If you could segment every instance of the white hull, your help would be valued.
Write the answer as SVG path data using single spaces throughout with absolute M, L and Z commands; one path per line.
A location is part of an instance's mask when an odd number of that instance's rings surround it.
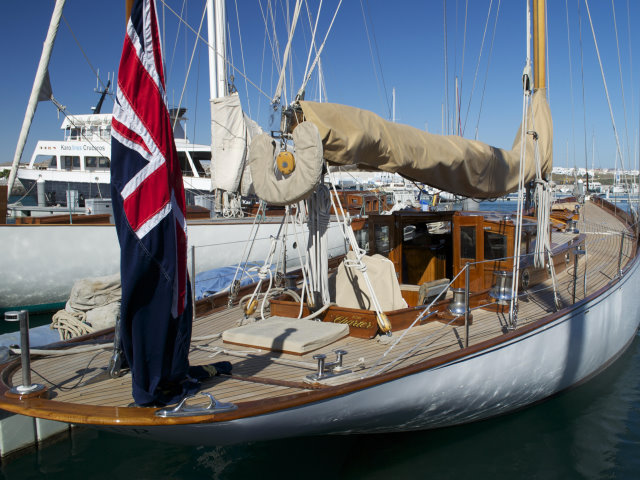
M 637 294 L 637 286 L 640 279 L 640 262 L 636 262 L 621 283 L 590 300 L 576 305 L 552 322 L 510 340 L 449 363 L 338 397 L 268 414 L 217 423 L 136 428 L 126 427 L 104 427 L 114 431 L 185 444 L 216 445 L 308 435 L 366 433 L 432 429 L 475 421 L 507 413 L 538 402 L 590 378 L 615 360 L 631 342 L 636 334 L 640 320 L 640 298 Z
M 119 272 L 120 251 L 114 225 L 0 225 L 0 243 L 3 247 L 2 261 L 3 274 L 0 278 L 0 309 L 8 309 L 43 306 L 67 301 L 73 283 L 80 278 L 108 275 Z M 196 273 L 214 268 L 236 264 L 242 261 L 245 243 L 250 236 L 253 221 L 248 219 L 235 221 L 227 220 L 190 224 L 188 228 L 189 256 L 192 245 L 196 247 Z M 271 237 L 277 234 L 279 223 L 262 223 L 249 261 L 264 261 L 271 245 Z M 338 224 L 332 223 L 329 229 L 329 258 L 345 254 L 345 244 Z M 287 242 L 287 268 L 299 267 L 298 251 L 292 244 L 306 242 L 306 231 L 297 239 L 290 233 Z

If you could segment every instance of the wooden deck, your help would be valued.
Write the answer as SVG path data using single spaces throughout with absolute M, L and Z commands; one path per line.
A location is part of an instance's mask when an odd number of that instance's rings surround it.
M 390 371 L 464 349 L 465 327 L 446 325 L 435 321 L 416 326 L 408 331 L 394 332 L 391 343 L 348 337 L 310 354 L 297 356 L 225 344 L 219 337 L 202 341 L 197 338 L 217 334 L 236 325 L 243 315 L 238 307 L 198 318 L 194 326 L 190 363 L 195 365 L 227 360 L 233 364 L 233 375 L 216 377 L 204 385 L 204 390 L 212 392 L 218 400 L 235 403 L 262 400 L 340 385 L 375 374 L 382 369 Z M 117 379 L 108 378 L 105 372 L 112 350 L 106 349 L 102 351 L 74 354 L 63 357 L 41 357 L 32 359 L 32 381 L 45 384 L 56 402 L 123 407 L 132 403 L 130 374 Z M 584 208 L 578 227 L 581 234 L 586 234 L 586 255 L 579 256 L 577 280 L 574 276 L 573 262 L 557 276 L 557 296 L 562 308 L 573 304 L 574 279 L 576 281 L 576 302 L 606 286 L 617 276 L 622 231 L 626 228 L 622 222 L 598 206 L 589 203 Z M 553 283 L 549 280 L 521 293 L 519 301 L 517 329 L 555 312 Z M 469 330 L 469 346 L 505 335 L 508 315 L 481 307 L 473 309 L 473 322 Z M 327 353 L 327 361 L 332 361 L 337 348 L 348 350 L 343 363 L 352 373 L 336 376 L 317 385 L 305 382 L 305 376 L 316 371 L 316 362 L 311 358 L 314 353 Z M 633 240 L 627 239 L 623 245 L 622 268 L 635 253 Z M 552 244 L 565 242 L 567 233 L 555 233 L 552 238 Z M 21 384 L 21 373 L 19 368 L 13 372 L 13 384 Z M 404 334 L 398 345 L 391 345 Z

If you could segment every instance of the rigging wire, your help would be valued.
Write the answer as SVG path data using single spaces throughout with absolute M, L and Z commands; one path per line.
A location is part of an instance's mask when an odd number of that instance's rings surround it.
M 570 92 L 571 108 L 571 116 L 572 120 L 571 125 L 572 140 L 573 154 L 573 166 L 575 171 L 576 166 L 575 159 L 575 151 L 576 147 L 575 140 L 575 106 L 574 102 L 573 79 L 572 69 L 571 52 L 570 29 L 568 6 L 568 0 L 565 0 L 566 21 L 567 25 L 567 31 L 568 53 L 569 60 L 568 64 L 569 68 Z
M 621 165 L 623 172 L 625 168 L 624 163 L 624 158 L 622 154 L 619 138 L 616 126 L 612 108 L 604 71 L 597 41 L 589 7 L 588 0 L 585 0 L 585 3 L 595 46 L 599 64 L 609 110 L 613 129 L 616 142 L 617 152 L 621 160 Z M 627 184 L 627 193 L 630 192 Z M 626 177 L 623 177 L 626 185 Z M 628 205 L 631 205 L 630 200 Z
M 448 81 L 448 67 L 447 44 L 447 30 L 446 7 L 446 0 L 443 0 L 443 35 L 444 39 L 443 44 L 444 52 L 444 74 L 445 96 L 444 107 L 443 105 L 444 113 L 444 123 L 446 127 L 443 131 L 443 135 L 449 134 L 449 104 Z
M 326 85 L 323 79 L 323 72 L 321 59 L 319 57 L 318 62 L 318 79 L 319 99 L 321 102 L 324 94 L 324 101 L 327 101 L 328 98 L 326 90 Z M 308 4 L 307 0 L 305 0 L 305 4 L 307 12 L 307 16 L 310 29 L 313 24 L 311 14 Z M 314 39 L 312 39 L 313 43 L 313 47 L 317 55 L 318 49 Z M 318 15 L 318 19 L 320 15 L 320 8 L 319 6 Z
M 183 25 L 182 26 L 182 22 L 178 22 L 178 25 L 175 40 L 172 51 L 169 67 L 165 73 L 168 80 L 171 75 L 173 68 L 174 61 L 181 29 Z M 180 19 L 185 16 L 186 0 L 183 1 L 180 13 L 178 17 Z M 166 5 L 163 0 L 161 0 L 163 9 L 163 24 L 167 15 L 164 14 L 165 7 L 171 10 L 171 8 Z M 163 39 L 164 37 L 164 32 L 167 30 L 163 30 Z
M 177 111 L 179 112 L 185 93 L 187 85 L 188 80 L 198 44 L 196 37 L 187 70 L 183 84 L 182 90 L 180 95 L 177 107 Z M 207 13 L 206 2 L 205 7 L 203 11 L 200 23 L 197 34 L 199 36 Z M 173 125 L 174 130 L 179 120 L 179 116 L 180 115 L 176 114 Z
M 66 19 L 64 15 L 62 15 L 62 18 L 77 45 L 85 59 L 91 70 L 93 72 L 103 89 L 106 89 L 106 86 L 99 76 L 99 73 L 93 66 L 87 55 L 71 27 L 69 23 Z M 113 99 L 113 93 L 108 91 L 107 90 L 107 94 Z
M 272 104 L 278 104 L 283 95 L 286 101 L 287 96 L 287 92 L 285 79 L 287 63 L 290 62 L 291 45 L 297 24 L 302 3 L 301 0 L 296 0 L 295 8 L 291 25 L 288 30 L 289 32 L 287 44 L 285 48 L 284 56 L 275 95 L 272 100 Z
M 580 4 L 580 0 L 578 0 L 578 10 L 579 32 L 580 57 L 581 73 L 582 94 L 583 110 L 583 130 L 584 144 L 585 166 L 587 173 L 588 171 L 588 164 L 587 141 L 586 116 L 585 84 L 584 73 L 584 53 L 582 37 L 582 25 Z M 589 177 L 587 174 L 587 193 L 589 190 Z
M 363 0 L 360 0 L 360 4 L 367 38 L 375 77 L 378 88 L 379 95 L 383 95 L 380 91 L 380 79 L 382 82 L 382 88 L 384 93 L 383 97 L 387 107 L 388 117 L 390 120 L 391 116 L 391 108 L 389 101 L 386 84 L 384 79 L 379 50 L 377 43 L 373 22 L 370 15 L 370 9 L 367 1 L 367 11 L 369 11 L 369 20 L 367 20 L 367 14 L 364 8 Z M 380 73 L 380 78 L 378 77 L 378 70 L 376 67 L 374 56 L 374 49 L 372 46 L 371 36 L 373 36 L 373 42 L 375 49 L 378 66 Z M 371 25 L 371 34 L 370 36 L 368 24 L 370 21 Z
M 624 118 L 625 130 L 625 134 L 627 149 L 627 159 L 631 158 L 630 157 L 629 142 L 628 127 L 625 94 L 623 82 L 621 59 L 617 24 L 615 12 L 615 7 L 614 0 L 611 0 L 612 8 L 612 12 L 616 42 L 618 61 L 620 81 L 622 99 Z M 625 175 L 626 180 L 626 174 L 623 169 L 623 175 Z
M 518 282 L 518 278 L 520 274 L 520 252 L 522 229 L 524 202 L 523 192 L 524 190 L 524 167 L 526 159 L 526 141 L 528 116 L 527 112 L 530 99 L 530 80 L 524 80 L 523 86 L 522 115 L 520 137 L 520 144 L 519 181 L 514 240 L 514 259 L 512 271 L 511 298 L 509 304 L 509 321 L 512 328 L 516 328 L 518 304 L 517 302 Z M 527 51 L 525 67 L 523 76 L 528 75 L 531 71 L 531 59 L 530 55 L 531 35 L 531 14 L 528 0 L 526 3 L 526 39 Z
M 500 10 L 501 0 L 498 0 L 498 2 L 495 19 L 493 32 L 488 57 L 483 87 L 477 121 L 475 131 L 475 138 L 477 141 L 478 137 L 480 119 L 482 111 L 488 77 L 489 70 L 491 62 L 494 43 L 496 33 Z
M 272 12 L 271 3 L 269 0 L 268 5 L 267 13 L 265 15 L 265 11 L 262 5 L 262 1 L 260 0 L 258 3 L 260 7 L 260 10 L 265 27 L 265 43 L 268 38 L 271 49 L 273 63 L 280 64 L 279 51 L 279 46 L 276 33 L 275 35 L 275 25 Z M 272 38 L 272 36 L 269 29 L 270 22 L 274 33 Z
M 314 60 L 314 61 L 305 77 L 303 84 L 298 92 L 297 96 L 300 96 L 304 90 L 319 60 L 323 50 L 336 18 L 342 3 L 342 0 L 340 0 L 337 7 L 331 22 Z
M 320 0 L 318 8 L 318 12 L 313 27 L 311 35 L 310 45 L 304 72 L 302 85 L 306 84 L 305 79 L 307 78 L 307 74 L 309 70 L 309 64 L 311 59 L 311 55 L 315 48 L 317 54 L 316 44 L 315 41 L 318 23 L 319 20 L 323 2 L 324 1 Z M 309 10 L 308 2 L 305 0 L 305 4 L 307 12 L 307 16 L 310 24 L 311 24 L 311 13 Z
M 627 0 L 627 25 L 628 35 L 629 57 L 629 65 L 630 81 L 630 85 L 635 85 L 633 81 L 633 74 L 632 51 L 632 44 L 630 22 L 630 11 L 629 0 Z M 634 141 L 634 169 L 637 170 L 638 168 L 638 137 L 636 134 L 636 138 Z M 631 118 L 635 120 L 635 115 L 634 111 L 635 105 L 634 90 L 635 89 L 631 88 L 631 106 L 632 110 L 631 114 Z
M 239 43 L 241 56 L 242 66 L 243 70 L 246 71 L 244 52 L 241 31 L 239 19 L 239 16 L 237 0 L 234 0 L 236 15 Z M 247 108 L 249 117 L 252 117 L 251 104 L 249 96 L 249 92 L 248 85 L 246 78 L 244 79 L 245 85 Z M 231 42 L 228 43 L 231 44 Z
M 463 125 L 462 133 L 464 136 L 464 131 L 465 131 L 474 91 L 475 91 L 475 85 L 477 80 L 478 72 L 481 60 L 487 31 L 493 3 L 493 0 L 491 0 L 488 11 L 486 20 L 482 39 L 478 59 L 476 66 L 473 83 L 465 116 L 465 121 Z
M 465 0 L 465 7 L 464 30 L 463 39 L 462 56 L 461 75 L 460 79 L 459 94 L 459 98 L 463 97 L 462 96 L 462 88 L 464 77 L 465 56 L 466 50 L 467 27 L 468 9 L 468 0 Z
M 200 71 L 201 63 L 201 59 L 200 54 L 197 59 L 197 68 L 195 84 L 195 98 L 198 99 L 199 91 Z M 196 141 L 196 128 L 198 124 L 197 120 L 198 118 L 197 112 L 198 110 L 198 106 L 199 102 L 196 100 L 194 107 L 194 115 L 192 141 L 194 144 Z M 176 123 L 178 118 L 178 113 L 176 113 Z M 185 136 L 186 134 L 186 127 L 185 129 Z
M 207 47 L 212 49 L 215 47 L 211 44 L 204 38 L 192 27 L 174 10 L 170 6 L 166 4 L 166 0 L 158 0 L 177 18 L 179 22 L 184 24 L 186 28 L 192 31 L 200 41 L 204 43 Z M 226 59 L 224 59 L 227 66 L 235 72 L 242 77 L 262 95 L 266 98 L 271 99 L 271 96 L 266 93 L 256 84 L 252 80 L 248 78 L 246 74 Z

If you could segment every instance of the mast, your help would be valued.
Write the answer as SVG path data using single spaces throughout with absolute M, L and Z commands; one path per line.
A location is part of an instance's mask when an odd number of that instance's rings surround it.
M 215 7 L 214 0 L 207 0 L 207 14 L 208 42 L 210 46 L 208 51 L 210 82 L 210 100 L 221 97 L 226 95 L 227 91 L 225 56 L 226 46 L 226 35 L 225 20 L 226 16 L 224 0 L 215 0 Z
M 7 195 L 10 196 L 12 191 L 16 176 L 18 167 L 32 122 L 40 95 L 44 85 L 49 83 L 48 66 L 64 5 L 66 0 L 56 0 L 49 27 L 38 67 L 22 126 L 13 161 L 8 181 Z
M 546 22 L 546 4 L 545 0 L 533 0 L 533 34 L 534 56 L 534 89 L 546 89 Z
M 127 25 L 130 17 L 133 5 L 135 0 L 125 0 L 125 26 Z
M 226 15 L 225 0 L 215 0 L 215 30 L 216 40 L 215 47 L 216 51 L 217 89 L 218 96 L 226 96 L 227 94 L 226 61 Z
M 218 97 L 217 90 L 217 70 L 216 53 L 215 16 L 213 4 L 213 0 L 207 0 L 207 27 L 209 48 L 208 49 L 209 72 L 210 88 L 210 101 Z M 215 48 L 211 48 L 212 45 Z

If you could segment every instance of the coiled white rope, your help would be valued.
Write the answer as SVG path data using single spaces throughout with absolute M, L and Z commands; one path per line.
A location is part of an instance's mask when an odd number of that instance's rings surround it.
M 64 310 L 60 310 L 52 316 L 52 323 L 50 328 L 57 329 L 61 340 L 68 340 L 72 338 L 91 333 L 95 331 L 93 327 L 86 323 L 86 313 L 83 312 L 71 313 Z

